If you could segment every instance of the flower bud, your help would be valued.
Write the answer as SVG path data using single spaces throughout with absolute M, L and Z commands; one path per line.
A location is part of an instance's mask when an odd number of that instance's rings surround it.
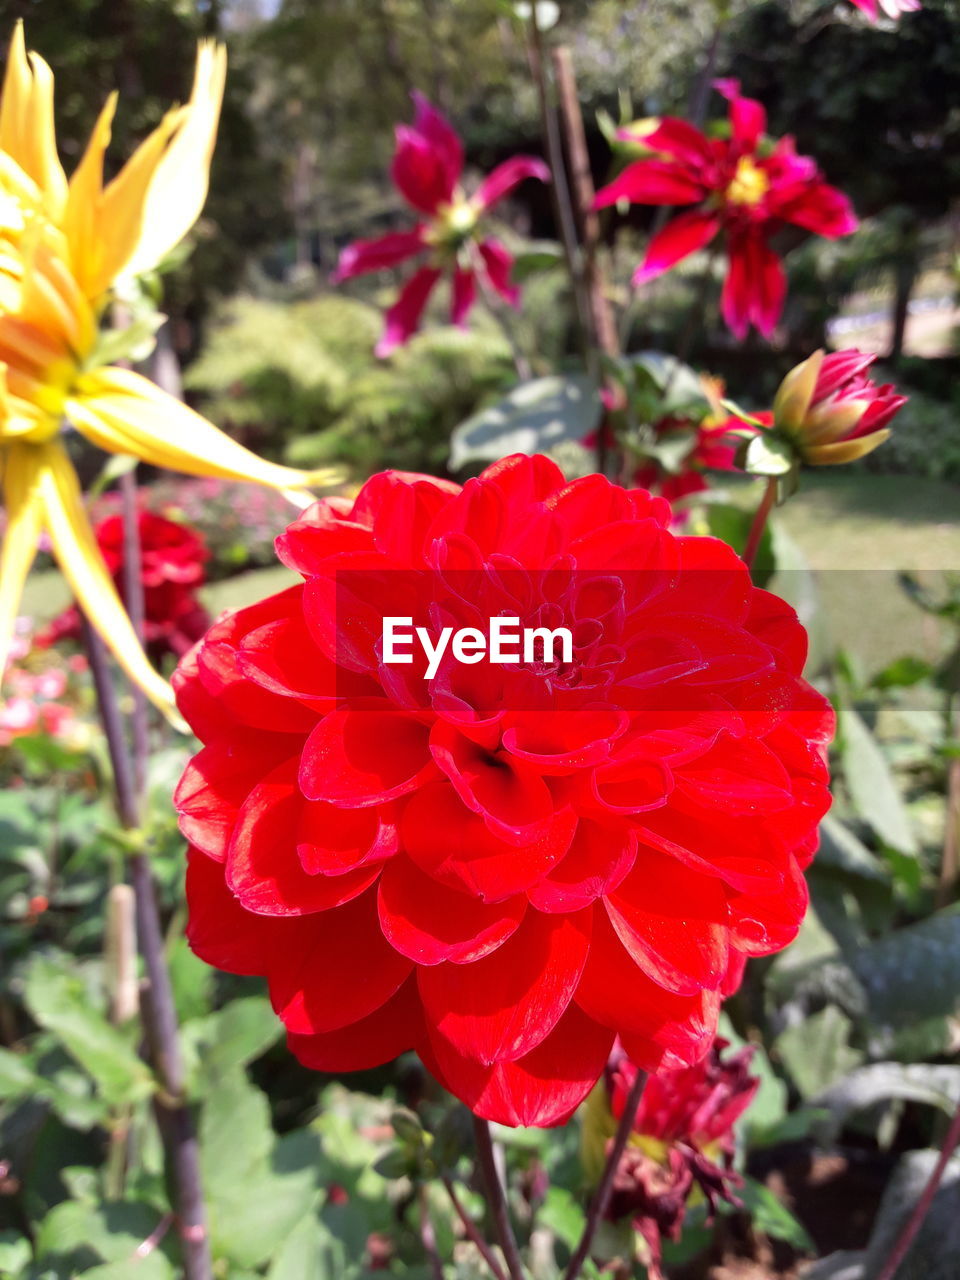
M 876 357 L 856 350 L 846 350 L 825 355 L 821 350 L 789 372 L 781 385 L 774 402 L 774 431 L 791 444 L 799 460 L 811 465 L 838 465 L 864 457 L 885 441 L 891 433 L 888 424 L 906 401 L 889 383 L 878 387 L 865 373 Z

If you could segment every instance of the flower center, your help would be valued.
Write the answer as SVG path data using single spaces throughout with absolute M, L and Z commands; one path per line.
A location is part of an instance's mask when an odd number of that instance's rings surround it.
M 725 190 L 725 200 L 729 203 L 751 207 L 756 205 L 765 197 L 770 185 L 768 175 L 748 156 L 743 156 L 738 162 L 734 177 Z
M 479 217 L 479 210 L 458 191 L 450 203 L 439 207 L 429 233 L 429 239 L 435 247 L 441 250 L 454 253 L 473 236 Z

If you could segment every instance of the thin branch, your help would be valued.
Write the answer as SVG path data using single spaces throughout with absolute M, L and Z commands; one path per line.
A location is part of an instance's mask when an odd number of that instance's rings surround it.
M 142 573 L 142 553 L 139 529 L 136 472 L 135 468 L 121 476 L 120 487 L 122 504 L 124 563 L 124 603 L 134 629 L 142 643 L 144 634 L 145 609 Z M 146 785 L 146 771 L 149 754 L 148 713 L 146 696 L 139 686 L 133 685 L 132 689 L 133 701 L 133 713 L 131 719 L 133 746 L 133 769 L 135 786 L 138 800 L 142 798 Z
M 499 1241 L 504 1254 L 510 1280 L 524 1280 L 524 1274 L 517 1244 L 510 1221 L 505 1189 L 496 1166 L 489 1124 L 486 1120 L 474 1115 L 473 1120 L 479 1168 Z
M 454 1209 L 458 1216 L 468 1237 L 480 1253 L 496 1280 L 507 1280 L 507 1276 L 493 1252 L 474 1222 L 469 1216 L 458 1195 L 452 1181 L 447 1175 L 442 1175 L 442 1182 L 449 1196 Z
M 945 1170 L 954 1151 L 960 1143 L 960 1108 L 958 1108 L 952 1120 L 943 1144 L 940 1155 L 927 1183 L 911 1214 L 902 1229 L 889 1256 L 877 1276 L 875 1280 L 893 1280 L 912 1243 L 918 1232 L 939 1188 Z
M 647 1072 L 638 1070 L 635 1080 L 626 1099 L 615 1137 L 611 1146 L 600 1182 L 593 1196 L 582 1236 L 564 1274 L 564 1280 L 577 1280 L 588 1257 L 594 1237 L 606 1211 L 612 1192 L 614 1179 L 633 1127 L 647 1078 Z

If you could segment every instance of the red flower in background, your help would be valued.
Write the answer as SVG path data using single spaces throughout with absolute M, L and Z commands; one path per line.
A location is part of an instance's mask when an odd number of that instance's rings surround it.
M 169 653 L 181 658 L 208 628 L 211 619 L 194 592 L 205 580 L 205 564 L 209 554 L 201 537 L 189 527 L 149 511 L 140 511 L 138 518 L 144 598 L 144 645 L 155 661 Z M 123 518 L 112 514 L 98 523 L 94 530 L 99 547 L 121 598 L 125 598 L 124 547 Z M 81 634 L 81 619 L 76 606 L 71 606 L 38 635 L 37 644 L 49 645 L 62 638 L 78 639 Z
M 775 952 L 794 938 L 808 900 L 802 870 L 815 852 L 817 824 L 829 803 L 824 749 L 834 724 L 828 703 L 800 678 L 807 638 L 791 608 L 753 585 L 743 564 L 725 543 L 670 533 L 668 503 L 594 475 L 569 483 L 546 458 L 515 456 L 463 485 L 389 471 L 368 481 L 355 499 L 320 500 L 278 538 L 279 557 L 306 581 L 217 622 L 173 676 L 180 708 L 205 745 L 188 767 L 174 798 L 190 851 L 187 885 L 190 945 L 210 963 L 233 972 L 264 975 L 294 1052 L 308 1066 L 327 1071 L 361 1070 L 415 1048 L 438 1079 L 478 1114 L 507 1124 L 553 1124 L 565 1120 L 599 1078 L 617 1034 L 633 1060 L 648 1068 L 693 1064 L 710 1049 L 721 999 L 738 985 L 747 956 Z M 569 626 L 574 640 L 569 662 L 539 654 L 517 664 L 459 663 L 448 651 L 429 683 L 421 658 L 406 666 L 383 661 L 383 616 L 410 616 L 435 639 L 441 625 L 485 627 L 502 612 L 529 626 Z
M 718 1037 L 702 1060 L 691 1067 L 652 1073 L 645 1085 L 633 1130 L 617 1170 L 607 1216 L 614 1221 L 629 1217 L 646 1242 L 648 1254 L 644 1260 L 652 1280 L 661 1280 L 662 1239 L 679 1240 L 688 1206 L 705 1198 L 712 1215 L 720 1199 L 735 1203 L 733 1189 L 741 1180 L 732 1169 L 735 1142 L 734 1125 L 749 1106 L 761 1082 L 748 1071 L 754 1050 L 749 1046 L 723 1058 L 728 1042 Z M 589 1100 L 582 1132 L 582 1152 L 586 1174 L 597 1181 L 638 1069 L 618 1047 L 614 1050 L 603 1079 Z
M 480 218 L 527 177 L 549 182 L 551 172 L 540 158 L 518 155 L 494 168 L 471 198 L 459 186 L 465 159 L 461 140 L 447 120 L 420 93 L 413 93 L 416 110 L 414 125 L 396 127 L 396 148 L 391 171 L 394 184 L 409 206 L 427 218 L 410 230 L 352 243 L 342 251 L 334 278 L 336 282 L 397 265 L 415 257 L 425 259 L 403 287 L 395 304 L 387 312 L 384 332 L 376 351 L 382 357 L 407 341 L 418 328 L 426 303 L 443 274 L 450 275 L 452 283 L 451 324 L 464 325 L 475 300 L 478 275 L 511 306 L 519 305 L 519 288 L 510 281 L 514 258 L 497 238 L 479 234 Z
M 721 301 L 724 320 L 736 336 L 743 339 L 751 324 L 769 338 L 783 310 L 787 282 L 779 259 L 768 243 L 772 233 L 788 223 L 832 239 L 854 231 L 858 224 L 847 197 L 824 181 L 813 159 L 797 155 L 790 136 L 765 147 L 766 112 L 759 102 L 741 96 L 736 80 L 721 80 L 715 85 L 729 101 L 730 138 L 710 138 L 684 120 L 666 116 L 640 140 L 655 155 L 631 163 L 615 180 L 596 194 L 597 208 L 626 200 L 632 203 L 672 206 L 697 204 L 697 209 L 680 214 L 652 239 L 633 281 L 638 285 L 666 271 L 692 253 L 707 246 L 721 230 L 726 238 L 728 270 Z M 620 136 L 636 141 L 628 129 Z
M 852 4 L 867 15 L 871 21 L 877 21 L 881 11 L 888 18 L 895 21 L 903 13 L 919 11 L 922 7 L 918 0 L 851 0 Z

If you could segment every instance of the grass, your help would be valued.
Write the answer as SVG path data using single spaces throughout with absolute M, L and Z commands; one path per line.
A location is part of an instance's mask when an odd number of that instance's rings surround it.
M 897 572 L 907 570 L 938 577 L 943 570 L 960 570 L 960 488 L 934 481 L 883 475 L 848 468 L 805 473 L 801 490 L 776 517 L 813 572 L 813 587 L 820 605 L 815 619 L 809 611 L 810 576 L 792 570 L 779 574 L 774 587 L 794 602 L 815 633 L 815 650 L 821 658 L 839 646 L 851 651 L 869 673 L 909 651 L 933 659 L 941 652 L 944 639 L 940 625 L 919 611 L 907 598 L 897 581 Z M 206 587 L 203 599 L 214 616 L 227 607 L 242 607 L 293 583 L 291 572 L 279 566 L 250 572 Z M 23 611 L 44 622 L 65 606 L 70 595 L 57 571 L 32 574 L 25 593 Z M 748 482 L 735 486 L 734 500 L 750 508 L 759 499 L 758 486 Z

